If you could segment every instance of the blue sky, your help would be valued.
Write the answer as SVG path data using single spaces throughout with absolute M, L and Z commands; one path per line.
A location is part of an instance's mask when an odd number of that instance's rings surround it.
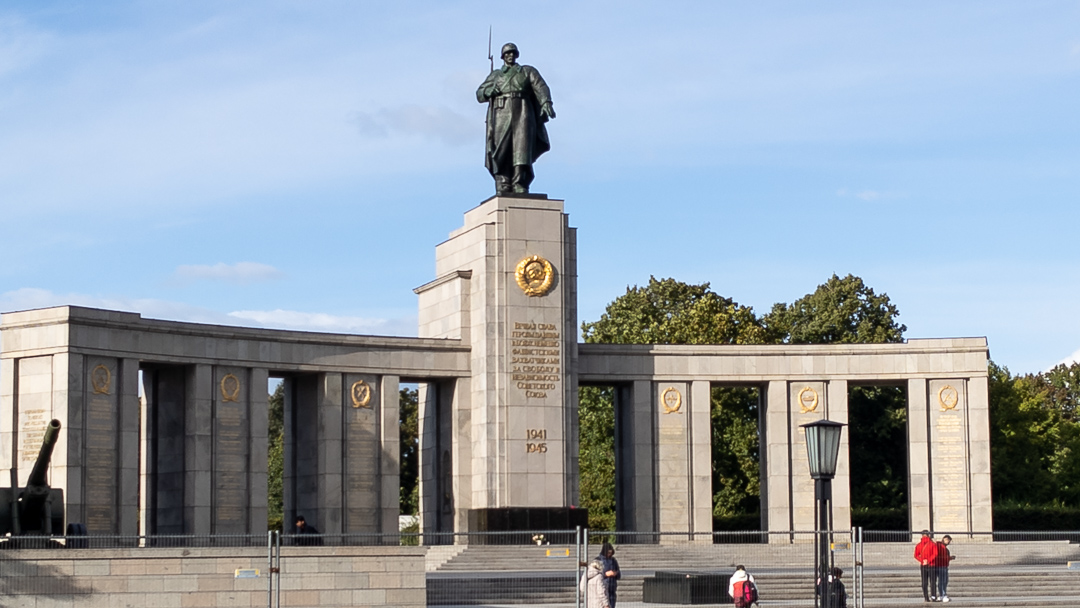
M 1038 371 L 1080 355 L 1078 223 L 1080 216 L 1080 5 L 1074 2 L 588 2 L 535 4 L 443 2 L 4 2 L 0 16 L 0 312 L 68 303 L 135 311 L 147 317 L 341 332 L 416 335 L 416 287 L 434 278 L 434 246 L 461 224 L 462 214 L 494 192 L 482 160 L 484 108 L 473 95 L 486 74 L 488 25 L 498 45 L 512 39 L 550 84 L 558 118 L 548 126 L 554 149 L 537 163 L 534 190 L 562 200 L 579 235 L 579 318 L 594 321 L 610 300 L 653 275 L 704 283 L 761 313 L 812 291 L 832 274 L 856 274 L 899 306 L 908 337 L 987 336 L 993 359 L 1016 372 Z

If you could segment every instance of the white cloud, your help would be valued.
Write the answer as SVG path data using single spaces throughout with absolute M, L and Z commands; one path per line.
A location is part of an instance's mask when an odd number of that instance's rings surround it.
M 393 319 L 333 315 L 324 313 L 312 313 L 277 309 L 268 311 L 248 310 L 230 312 L 230 317 L 263 327 L 268 327 L 306 331 L 407 336 L 416 336 L 416 317 Z
M 139 299 L 102 297 L 76 293 L 60 294 L 37 288 L 23 288 L 0 294 L 0 310 L 12 312 L 69 305 L 81 306 L 108 310 L 140 313 L 143 318 L 181 321 L 198 323 L 335 333 L 367 334 L 414 337 L 417 331 L 417 320 L 415 316 L 392 318 L 361 317 L 279 310 L 265 311 L 249 310 L 226 313 L 182 303 L 149 298 Z
M 141 313 L 145 318 L 153 318 L 204 323 L 225 324 L 230 323 L 230 317 L 219 312 L 187 304 L 150 298 L 103 297 L 76 293 L 59 294 L 48 290 L 35 288 L 23 288 L 0 294 L 0 311 L 20 311 L 70 305 L 118 311 Z
M 238 284 L 247 284 L 278 279 L 285 275 L 281 271 L 269 265 L 251 262 L 239 262 L 235 264 L 218 263 L 213 265 L 182 265 L 177 268 L 174 274 L 174 278 L 184 283 L 202 280 L 212 280 Z
M 395 108 L 386 108 L 373 112 L 357 112 L 354 118 L 362 136 L 385 138 L 392 132 L 407 135 L 417 135 L 438 140 L 448 145 L 457 146 L 473 142 L 477 131 L 475 122 L 458 113 L 444 107 L 425 107 L 413 105 L 406 105 Z
M 1067 357 L 1058 362 L 1053 366 L 1052 365 L 1050 369 L 1059 365 L 1071 365 L 1074 363 L 1080 363 L 1080 348 Z

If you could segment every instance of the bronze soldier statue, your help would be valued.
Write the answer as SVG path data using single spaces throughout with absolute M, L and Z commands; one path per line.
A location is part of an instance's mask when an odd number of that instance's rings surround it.
M 537 70 L 531 66 L 516 64 L 519 53 L 515 43 L 506 43 L 500 53 L 505 64 L 490 74 L 477 90 L 477 101 L 489 103 L 486 125 L 486 165 L 495 180 L 497 194 L 527 193 L 534 176 L 532 165 L 539 156 L 551 148 L 544 123 L 555 118 L 549 88 Z

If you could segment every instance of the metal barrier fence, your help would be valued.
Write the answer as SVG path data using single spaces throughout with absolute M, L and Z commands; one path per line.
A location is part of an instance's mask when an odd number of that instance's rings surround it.
M 623 608 L 650 608 L 692 600 L 709 605 L 729 605 L 728 580 L 739 564 L 755 578 L 763 606 L 815 606 L 815 532 L 802 531 L 759 531 L 696 533 L 636 533 L 577 529 L 505 533 L 285 534 L 218 536 L 94 536 L 0 539 L 0 594 L 54 593 L 65 584 L 62 576 L 32 576 L 21 569 L 20 555 L 63 556 L 67 549 L 88 549 L 70 556 L 98 555 L 98 551 L 124 550 L 135 556 L 166 548 L 210 549 L 205 553 L 242 555 L 263 573 L 267 606 L 300 605 L 282 602 L 282 592 L 354 575 L 338 566 L 350 559 L 367 560 L 365 549 L 396 546 L 424 546 L 425 572 L 390 572 L 372 577 L 424 577 L 427 606 L 503 605 L 580 607 L 589 604 L 580 584 L 588 563 L 597 557 L 604 542 L 613 544 L 621 576 L 616 585 L 617 605 Z M 934 531 L 934 540 L 950 535 L 947 595 L 970 605 L 1080 605 L 1080 531 L 958 533 Z M 831 532 L 830 553 L 833 565 L 843 570 L 841 577 L 851 608 L 900 606 L 922 601 L 922 571 L 912 555 L 919 532 L 854 530 Z M 1025 583 L 1023 597 L 1017 597 L 1017 576 Z M 383 581 L 370 578 L 371 588 Z

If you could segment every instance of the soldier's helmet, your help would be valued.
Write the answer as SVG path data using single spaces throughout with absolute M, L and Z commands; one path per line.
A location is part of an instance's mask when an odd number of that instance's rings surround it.
M 513 52 L 515 58 L 520 56 L 518 49 L 514 43 L 507 43 L 502 46 L 500 57 L 504 55 L 508 52 Z

